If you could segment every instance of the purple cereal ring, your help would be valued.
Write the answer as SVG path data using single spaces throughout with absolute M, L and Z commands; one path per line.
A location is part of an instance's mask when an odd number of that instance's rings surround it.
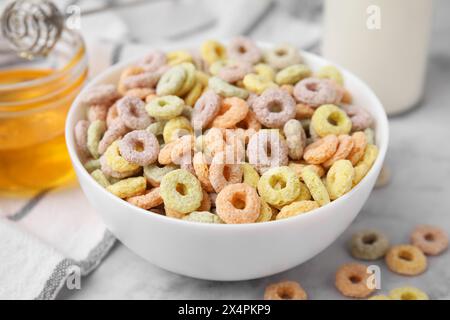
M 253 72 L 253 68 L 251 64 L 245 61 L 235 61 L 224 67 L 220 69 L 218 73 L 218 77 L 229 83 L 235 83 L 241 80 L 243 80 L 246 75 Z
M 113 122 L 107 129 L 99 143 L 98 150 L 99 154 L 103 154 L 106 150 L 115 140 L 119 139 L 126 134 L 129 130 L 129 128 L 125 125 L 121 119 L 117 119 L 119 120 Z
M 76 123 L 74 130 L 75 143 L 80 154 L 80 157 L 84 158 L 88 158 L 90 154 L 89 150 L 87 146 L 87 132 L 90 124 L 89 121 L 85 120 L 81 120 Z
M 138 130 L 147 128 L 153 121 L 149 116 L 145 109 L 145 103 L 140 99 L 136 97 L 129 96 L 125 96 L 117 102 L 117 108 L 118 114 L 120 118 L 127 127 L 131 129 Z
M 255 42 L 250 39 L 245 37 L 239 36 L 231 40 L 226 52 L 231 59 L 245 61 L 251 64 L 254 64 L 260 61 L 262 57 L 262 53 L 255 43 Z
M 116 88 L 116 86 L 111 84 L 105 84 L 101 85 L 95 86 L 91 88 L 85 93 L 81 99 L 81 103 L 88 105 L 105 105 L 109 106 L 113 104 L 116 100 L 120 98 L 120 95 Z
M 135 88 L 154 88 L 156 85 L 160 77 L 160 73 L 154 72 L 146 72 L 139 74 L 130 76 L 124 79 L 123 84 L 125 88 L 127 90 Z
M 192 114 L 192 124 L 194 129 L 202 129 L 208 126 L 216 116 L 220 109 L 222 102 L 221 97 L 211 90 L 204 92 L 195 104 Z
M 241 183 L 243 174 L 242 168 L 240 164 L 232 163 L 227 163 L 226 158 L 227 158 L 224 152 L 219 152 L 213 157 L 209 170 L 209 179 L 213 188 L 216 192 L 220 192 L 224 187 L 230 184 Z
M 159 50 L 152 50 L 142 59 L 141 64 L 141 66 L 145 71 L 150 72 L 154 72 L 156 71 L 166 64 L 167 61 L 165 53 Z
M 368 111 L 361 107 L 352 105 L 343 105 L 342 108 L 350 118 L 352 122 L 352 131 L 354 132 L 358 131 L 362 131 L 373 126 L 373 119 L 371 115 Z
M 277 88 L 270 88 L 263 92 L 263 94 L 258 97 L 253 104 L 253 110 L 258 120 L 265 126 L 271 128 L 281 128 L 288 121 L 296 116 L 296 104 L 293 98 L 284 90 Z
M 262 174 L 270 168 L 287 165 L 289 160 L 288 157 L 288 147 L 285 141 L 277 130 L 261 130 L 256 133 L 250 138 L 247 148 L 247 156 L 250 164 L 254 165 L 257 170 Z M 270 155 L 268 154 L 270 149 Z
M 294 96 L 297 101 L 308 105 L 315 108 L 325 104 L 339 104 L 343 97 L 343 93 L 332 80 L 326 79 L 311 78 L 307 78 L 297 83 L 294 88 Z
M 109 107 L 108 105 L 92 105 L 88 108 L 87 115 L 87 119 L 91 122 L 98 121 L 96 120 L 106 121 L 108 111 Z
M 103 155 L 100 159 L 101 171 L 107 176 L 118 179 L 122 179 L 137 175 L 140 172 L 141 168 L 139 167 L 138 169 L 130 171 L 120 172 L 115 171 L 109 166 L 108 165 L 106 160 L 104 156 Z
M 119 144 L 119 150 L 122 157 L 129 162 L 135 164 L 142 166 L 150 165 L 156 161 L 158 157 L 159 151 L 159 143 L 156 137 L 151 133 L 145 130 L 138 130 L 127 133 L 120 141 Z

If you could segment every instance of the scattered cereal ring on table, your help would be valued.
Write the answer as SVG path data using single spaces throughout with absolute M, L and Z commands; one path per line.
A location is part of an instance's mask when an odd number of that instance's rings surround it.
M 332 165 L 327 174 L 326 181 L 326 186 L 331 200 L 335 200 L 344 195 L 352 189 L 354 176 L 355 172 L 353 166 L 349 160 L 338 160 Z
M 427 294 L 421 290 L 414 287 L 408 286 L 407 287 L 403 287 L 397 288 L 394 289 L 389 292 L 389 298 L 393 300 L 429 300 L 429 298 Z
M 174 165 L 169 164 L 169 165 L 160 166 L 156 164 L 152 164 L 144 167 L 143 173 L 144 171 L 144 176 L 149 184 L 154 187 L 159 187 L 162 179 L 166 174 L 174 170 L 178 169 L 178 167 Z
M 382 233 L 376 230 L 371 229 L 369 230 L 363 230 L 355 233 L 352 237 L 350 243 L 350 249 L 352 256 L 358 259 L 369 260 L 376 260 L 384 256 L 388 250 L 390 244 L 388 238 Z
M 199 208 L 203 197 L 202 189 L 200 183 L 196 177 L 188 171 L 181 169 L 177 169 L 168 173 L 162 178 L 160 186 L 160 192 L 163 199 L 165 207 L 183 213 L 187 213 L 192 212 Z
M 90 123 L 87 133 L 87 147 L 90 153 L 94 159 L 99 159 L 100 155 L 98 151 L 98 147 L 101 139 L 106 130 L 106 125 L 105 121 L 97 120 Z
M 249 109 L 247 104 L 245 100 L 236 97 L 232 97 L 223 99 L 223 100 L 218 113 L 214 120 L 212 122 L 212 127 L 223 128 L 232 128 L 246 117 Z
M 294 160 L 299 160 L 302 158 L 305 146 L 306 146 L 306 134 L 300 121 L 292 119 L 284 124 L 283 130 L 288 148 L 289 157 Z
M 444 230 L 440 228 L 428 225 L 418 225 L 413 231 L 410 236 L 410 240 L 411 244 L 419 248 L 424 254 L 429 255 L 435 256 L 440 254 L 447 249 L 449 242 L 448 236 Z
M 208 83 L 208 87 L 216 93 L 224 97 L 235 97 L 243 99 L 247 98 L 249 94 L 247 90 L 240 88 L 229 83 L 225 81 L 218 77 L 210 77 Z
M 407 275 L 412 276 L 417 275 L 422 273 L 426 270 L 427 266 L 427 258 L 419 248 L 411 245 L 397 245 L 390 248 L 386 255 L 386 263 L 390 270 L 396 273 L 403 275 Z
M 311 76 L 311 72 L 310 68 L 305 65 L 301 64 L 294 64 L 296 65 L 291 65 L 279 71 L 276 75 L 275 80 L 277 84 L 282 85 L 294 85 L 300 81 L 306 78 Z
M 203 223 L 218 224 L 222 224 L 224 223 L 217 215 L 207 211 L 195 211 L 183 217 L 182 219 L 187 221 Z
M 261 174 L 268 169 L 281 166 L 284 166 L 288 164 L 288 147 L 284 139 L 282 138 L 277 130 L 261 130 L 256 133 L 250 138 L 247 148 L 247 155 L 249 163 L 253 165 Z
M 118 115 L 123 122 L 128 128 L 136 130 L 144 129 L 148 127 L 153 121 L 149 116 L 145 109 L 145 103 L 141 99 L 134 97 L 126 96 L 118 101 L 117 102 L 117 107 Z
M 201 45 L 200 52 L 203 59 L 210 65 L 215 62 L 219 60 L 223 60 L 226 59 L 227 55 L 226 49 L 223 45 L 216 41 L 212 40 L 207 40 Z
M 330 198 L 326 187 L 316 172 L 315 172 L 309 168 L 302 171 L 302 177 L 305 184 L 308 188 L 310 192 L 312 197 L 320 206 L 324 206 L 330 202 Z
M 182 99 L 176 96 L 168 95 L 170 96 L 164 96 L 155 98 L 148 103 L 145 107 L 146 110 L 149 115 L 159 120 L 171 120 L 169 119 L 179 116 L 183 112 L 184 102 Z
M 120 198 L 124 199 L 132 197 L 141 194 L 145 191 L 146 187 L 146 179 L 143 177 L 132 177 L 134 178 L 129 178 L 121 180 L 115 184 L 109 185 L 106 189 L 113 194 Z
M 256 99 L 252 106 L 252 108 L 258 120 L 265 126 L 271 128 L 281 128 L 286 122 L 295 117 L 295 100 L 287 93 L 280 89 L 268 89 Z
M 321 137 L 331 134 L 338 135 L 351 133 L 350 132 L 352 128 L 352 123 L 344 111 L 335 105 L 331 104 L 323 105 L 316 109 L 311 119 L 311 125 L 316 133 Z
M 368 286 L 367 282 L 370 275 L 367 271 L 367 266 L 362 264 L 354 263 L 349 263 L 343 265 L 337 270 L 335 278 L 335 285 L 338 290 L 345 296 L 355 298 L 364 298 L 370 295 L 375 289 Z
M 320 68 L 317 72 L 315 76 L 318 78 L 325 79 L 329 79 L 334 81 L 338 84 L 342 86 L 343 86 L 344 82 L 343 76 L 342 75 L 340 71 L 334 66 L 328 65 L 330 66 L 324 66 Z
M 331 104 L 337 104 L 341 102 L 343 94 L 341 90 L 338 89 L 335 83 L 330 80 L 326 79 L 311 78 L 307 78 L 300 81 L 295 85 L 294 90 L 294 96 L 298 102 L 306 104 L 312 107 L 318 107 L 322 105 Z
M 232 39 L 229 44 L 227 50 L 227 55 L 232 59 L 245 61 L 251 64 L 257 63 L 261 60 L 262 56 L 262 51 L 258 47 L 254 41 L 245 37 L 239 36 Z
M 263 174 L 259 180 L 258 185 L 258 191 L 262 199 L 271 205 L 278 207 L 291 203 L 299 196 L 301 186 L 298 178 L 293 170 L 286 166 L 278 167 L 270 169 Z
M 304 200 L 300 201 L 297 201 L 285 206 L 281 208 L 280 212 L 276 215 L 276 220 L 279 220 L 288 218 L 302 214 L 313 210 L 319 208 L 319 206 L 316 201 Z
M 260 199 L 255 189 L 244 183 L 238 183 L 236 184 L 230 184 L 226 186 L 218 193 L 216 201 L 216 207 L 218 216 L 226 223 L 231 224 L 251 223 L 256 221 L 260 214 L 260 207 L 261 209 Z
M 279 70 L 287 67 L 294 64 L 298 64 L 302 62 L 302 58 L 298 49 L 291 45 L 287 44 L 279 44 L 272 48 L 267 50 L 264 54 L 264 58 L 267 63 L 272 67 Z
M 128 200 L 126 201 L 140 208 L 147 210 L 158 206 L 162 204 L 163 200 L 160 194 L 160 189 L 161 188 L 157 187 L 147 191 L 145 194 L 132 197 L 131 197 L 125 200 Z
M 266 288 L 264 296 L 264 300 L 307 300 L 308 296 L 304 289 L 302 288 L 298 282 L 292 281 L 284 281 L 279 283 L 271 284 Z
M 141 166 L 145 166 L 149 165 L 153 163 L 157 160 L 159 152 L 159 143 L 155 136 L 151 133 L 145 130 L 135 130 L 125 135 L 119 142 L 119 150 L 122 157 L 129 162 Z
M 336 152 L 339 142 L 338 138 L 334 135 L 328 135 L 308 145 L 304 150 L 303 157 L 307 163 L 312 164 L 317 164 L 315 165 L 321 164 L 325 162 L 331 158 Z

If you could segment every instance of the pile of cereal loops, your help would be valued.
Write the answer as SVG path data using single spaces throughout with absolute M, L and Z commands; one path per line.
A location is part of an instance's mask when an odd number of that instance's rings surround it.
M 351 256 L 360 260 L 374 261 L 385 257 L 386 266 L 393 272 L 405 276 L 415 276 L 424 272 L 427 267 L 427 256 L 438 256 L 448 248 L 449 240 L 447 233 L 438 227 L 427 225 L 418 225 L 410 234 L 410 244 L 406 244 L 390 246 L 390 242 L 386 235 L 375 229 L 362 230 L 353 234 L 349 244 Z M 367 298 L 376 290 L 368 285 L 371 273 L 368 272 L 368 266 L 364 264 L 351 262 L 340 266 L 335 275 L 335 286 L 342 295 L 352 298 Z M 284 281 L 267 286 L 264 296 L 264 300 L 306 300 L 308 295 L 298 282 L 292 281 Z M 429 300 L 428 295 L 420 289 L 409 286 L 392 289 L 387 296 L 382 294 L 371 296 L 368 300 Z
M 251 39 L 236 37 L 226 47 L 215 41 L 205 41 L 198 51 L 182 50 L 165 53 L 155 49 L 139 62 L 123 70 L 118 84 L 104 84 L 92 88 L 80 98 L 87 111 L 86 119 L 78 122 L 75 128 L 75 137 L 79 155 L 86 169 L 99 184 L 115 195 L 138 207 L 174 218 L 197 222 L 235 224 L 261 222 L 284 219 L 311 211 L 341 197 L 358 184 L 371 168 L 378 155 L 378 149 L 374 142 L 373 117 L 363 108 L 352 104 L 351 94 L 345 89 L 343 76 L 334 66 L 326 66 L 314 71 L 305 65 L 299 51 L 292 46 L 283 44 L 263 51 Z

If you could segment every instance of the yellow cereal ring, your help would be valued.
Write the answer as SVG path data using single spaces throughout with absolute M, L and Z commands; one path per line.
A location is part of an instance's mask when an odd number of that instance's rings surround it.
M 189 93 L 185 96 L 184 100 L 186 105 L 191 107 L 195 105 L 196 101 L 198 100 L 202 93 L 203 89 L 203 85 L 197 80 L 196 84 L 194 86 Z
M 120 154 L 119 147 L 119 140 L 114 141 L 107 149 L 104 154 L 107 166 L 113 171 L 120 173 L 130 172 L 138 169 L 140 165 L 133 164 L 124 159 Z
M 314 171 L 310 169 L 302 170 L 302 177 L 311 194 L 313 199 L 321 206 L 327 205 L 330 201 L 328 192 L 325 186 L 320 178 Z
M 350 133 L 352 127 L 352 123 L 350 119 L 343 110 L 335 105 L 329 104 L 327 105 L 323 105 L 316 109 L 312 117 L 311 121 L 311 125 L 315 132 L 321 137 L 331 134 L 336 135 L 346 134 Z
M 256 221 L 257 222 L 265 222 L 270 221 L 272 220 L 273 212 L 272 208 L 263 200 L 261 199 L 260 215 L 259 216 Z
M 89 151 L 94 159 L 98 159 L 100 155 L 98 149 L 99 143 L 102 137 L 106 130 L 106 125 L 105 121 L 99 120 L 98 120 L 91 122 L 91 123 L 88 128 L 87 135 L 87 147 Z
M 163 137 L 166 144 L 178 139 L 180 137 L 184 135 L 193 134 L 193 129 L 190 122 L 186 117 L 178 116 L 168 121 L 164 127 L 163 132 Z
M 184 82 L 180 89 L 176 92 L 176 96 L 182 97 L 189 93 L 190 90 L 192 89 L 196 82 L 196 71 L 195 66 L 191 63 L 182 63 L 178 66 L 182 67 L 185 71 L 186 77 Z
M 389 292 L 389 298 L 393 300 L 429 300 L 429 298 L 427 294 L 421 290 L 414 287 L 408 286 L 404 287 L 396 288 Z
M 110 185 L 110 183 L 104 174 L 100 169 L 95 169 L 91 174 L 91 175 L 94 179 L 98 183 L 103 187 L 105 188 Z
M 328 79 L 333 80 L 338 84 L 342 86 L 343 86 L 344 82 L 344 81 L 343 77 L 341 73 L 335 66 L 329 65 L 330 66 L 325 66 L 320 68 L 317 72 L 316 77 L 320 78 L 324 78 Z
M 353 185 L 357 185 L 365 176 L 371 168 L 377 157 L 379 152 L 378 147 L 372 144 L 367 145 L 367 146 L 363 156 L 359 163 L 355 166 L 354 171 L 355 169 L 355 173 L 353 181 Z
M 352 189 L 355 171 L 350 161 L 348 160 L 338 160 L 332 165 L 327 174 L 326 180 L 326 184 L 331 201 L 334 200 L 342 196 L 346 193 Z
M 254 188 L 257 188 L 258 182 L 260 178 L 259 175 L 252 165 L 245 163 L 241 164 L 241 165 L 243 172 L 243 182 L 249 185 Z
M 181 50 L 176 50 L 178 51 L 174 51 L 167 53 L 166 57 L 169 65 L 172 66 L 187 62 L 189 63 L 193 62 L 193 59 L 191 54 L 187 51 Z
M 290 168 L 286 166 L 272 168 L 270 169 L 263 174 L 258 183 L 258 191 L 263 200 L 272 205 L 279 207 L 292 202 L 300 195 L 300 182 L 294 171 Z
M 147 112 L 150 116 L 155 118 L 159 120 L 169 120 L 180 115 L 183 111 L 184 105 L 184 101 L 180 98 L 176 96 L 171 95 L 167 96 L 158 97 L 152 100 L 147 104 L 145 108 Z
M 243 80 L 243 84 L 245 88 L 246 89 L 251 92 L 253 92 L 259 95 L 263 93 L 266 89 L 271 88 L 276 88 L 277 86 L 275 83 L 265 77 L 257 75 L 257 74 L 252 73 L 246 75 Z
M 386 254 L 385 261 L 389 269 L 394 272 L 403 275 L 413 276 L 418 275 L 424 272 L 427 268 L 428 263 L 427 258 L 419 248 L 412 245 L 395 245 L 390 248 Z
M 203 194 L 200 182 L 193 174 L 183 169 L 178 169 L 168 173 L 161 179 L 160 190 L 162 198 L 163 198 L 165 207 L 182 213 L 188 213 L 197 210 L 200 206 L 203 198 Z
M 275 71 L 272 67 L 267 64 L 263 63 L 260 63 L 254 66 L 254 70 L 257 75 L 266 79 L 269 81 L 274 81 L 275 79 L 275 75 L 276 75 Z
M 208 74 L 202 71 L 197 70 L 196 72 L 197 82 L 201 84 L 203 88 L 208 86 L 209 76 Z
M 134 178 L 129 178 L 121 180 L 115 183 L 116 184 L 109 185 L 106 189 L 110 192 L 118 197 L 123 199 L 128 198 L 142 194 L 146 189 L 146 179 L 143 177 L 132 177 Z
M 300 181 L 301 188 L 301 191 L 298 197 L 294 200 L 295 202 L 300 201 L 311 200 L 312 198 L 311 194 L 309 190 L 304 183 Z
M 200 49 L 200 53 L 203 59 L 210 65 L 215 62 L 219 60 L 223 60 L 226 59 L 226 49 L 223 45 L 216 41 L 212 40 L 207 40 L 209 41 L 206 41 L 202 44 Z
M 383 295 L 376 295 L 371 297 L 367 300 L 392 300 L 389 296 Z
M 228 60 L 218 60 L 216 61 L 210 65 L 209 70 L 210 74 L 214 76 L 218 75 L 220 71 L 221 70 L 230 64 Z
M 295 85 L 295 84 L 303 79 L 311 76 L 311 72 L 310 68 L 303 64 L 296 64 L 290 66 L 283 69 L 277 73 L 275 78 L 275 82 L 280 85 Z
M 187 221 L 203 223 L 222 224 L 224 223 L 220 218 L 219 216 L 210 212 L 204 211 L 195 211 L 183 217 L 182 219 Z
M 290 204 L 286 206 L 282 207 L 275 220 L 279 220 L 291 217 L 311 211 L 320 207 L 317 202 L 315 201 L 302 200 L 304 201 L 297 201 Z

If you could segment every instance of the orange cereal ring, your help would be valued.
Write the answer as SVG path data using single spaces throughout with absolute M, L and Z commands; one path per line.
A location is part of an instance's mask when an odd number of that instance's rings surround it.
M 232 128 L 246 117 L 249 108 L 245 100 L 235 97 L 231 97 L 229 98 L 225 98 L 223 101 L 218 114 L 212 122 L 212 127 L 225 128 Z
M 344 296 L 358 298 L 364 298 L 370 295 L 374 290 L 374 288 L 370 288 L 367 284 L 367 281 L 371 273 L 367 273 L 367 266 L 362 264 L 354 263 L 349 263 L 343 265 L 337 270 L 335 280 L 335 286 Z
M 363 157 L 367 144 L 367 140 L 366 135 L 362 132 L 356 132 L 352 134 L 353 146 L 353 147 L 350 153 L 347 158 L 349 160 L 352 162 L 352 165 L 356 165 L 361 159 Z
M 223 188 L 230 184 L 236 184 L 242 182 L 243 171 L 241 165 L 236 163 L 232 164 L 226 164 L 226 157 L 224 152 L 219 152 L 213 157 L 209 170 L 209 179 L 212 186 L 216 192 L 220 192 Z
M 315 109 L 310 106 L 306 104 L 296 104 L 296 109 L 295 107 L 296 113 L 295 118 L 298 120 L 309 119 L 313 116 Z
M 255 189 L 244 183 L 239 183 L 235 184 L 231 184 L 224 187 L 218 194 L 216 201 L 216 205 L 217 213 L 219 216 L 225 223 L 232 224 L 251 223 L 256 221 L 259 216 L 261 204 L 260 203 L 260 199 Z
M 338 145 L 338 138 L 334 135 L 328 135 L 307 146 L 305 149 L 303 156 L 306 162 L 312 164 L 321 164 L 325 162 L 331 158 L 335 153 L 337 149 Z
M 294 281 L 284 281 L 279 283 L 271 284 L 266 288 L 264 296 L 264 300 L 307 300 L 307 294 L 300 284 Z
M 181 219 L 187 215 L 189 213 L 185 213 L 179 212 L 175 210 L 169 208 L 165 206 L 164 208 L 165 214 L 168 218 L 169 217 L 177 219 Z
M 240 121 L 241 122 L 236 123 L 235 127 L 247 130 L 251 129 L 255 132 L 256 132 L 260 130 L 262 126 L 261 124 L 257 119 L 255 114 L 252 110 L 248 110 L 248 112 L 245 118 Z
M 193 165 L 195 173 L 203 188 L 204 189 L 208 192 L 214 192 L 214 189 L 211 184 L 209 178 L 209 170 L 207 162 L 205 157 L 203 153 L 201 152 L 196 152 L 193 158 Z
M 417 275 L 422 273 L 426 270 L 427 266 L 427 258 L 419 248 L 412 245 L 398 245 L 390 248 L 386 255 L 386 263 L 390 270 L 399 274 L 412 276 Z
M 163 200 L 160 194 L 160 188 L 158 187 L 148 191 L 143 195 L 135 196 L 127 199 L 128 202 L 136 206 L 146 210 L 156 207 L 162 204 Z
M 115 103 L 109 108 L 107 112 L 106 121 L 107 127 L 110 127 L 116 120 L 120 119 L 119 116 L 117 108 L 117 104 Z
M 163 165 L 167 165 L 172 163 L 172 151 L 176 144 L 177 144 L 177 140 L 175 140 L 161 147 L 158 157 L 158 160 L 159 164 Z
M 420 225 L 415 228 L 410 237 L 411 244 L 419 248 L 424 254 L 429 255 L 438 255 L 447 249 L 449 242 L 448 236 L 445 231 L 440 228 L 432 226 L 426 225 Z
M 210 211 L 211 207 L 211 200 L 208 193 L 204 190 L 202 190 L 203 196 L 200 206 L 196 211 Z
M 346 159 L 350 153 L 353 149 L 354 143 L 352 138 L 348 135 L 339 135 L 338 138 L 339 142 L 338 147 L 335 153 L 329 160 L 325 161 L 322 165 L 326 168 L 328 168 L 332 166 L 336 161 Z

